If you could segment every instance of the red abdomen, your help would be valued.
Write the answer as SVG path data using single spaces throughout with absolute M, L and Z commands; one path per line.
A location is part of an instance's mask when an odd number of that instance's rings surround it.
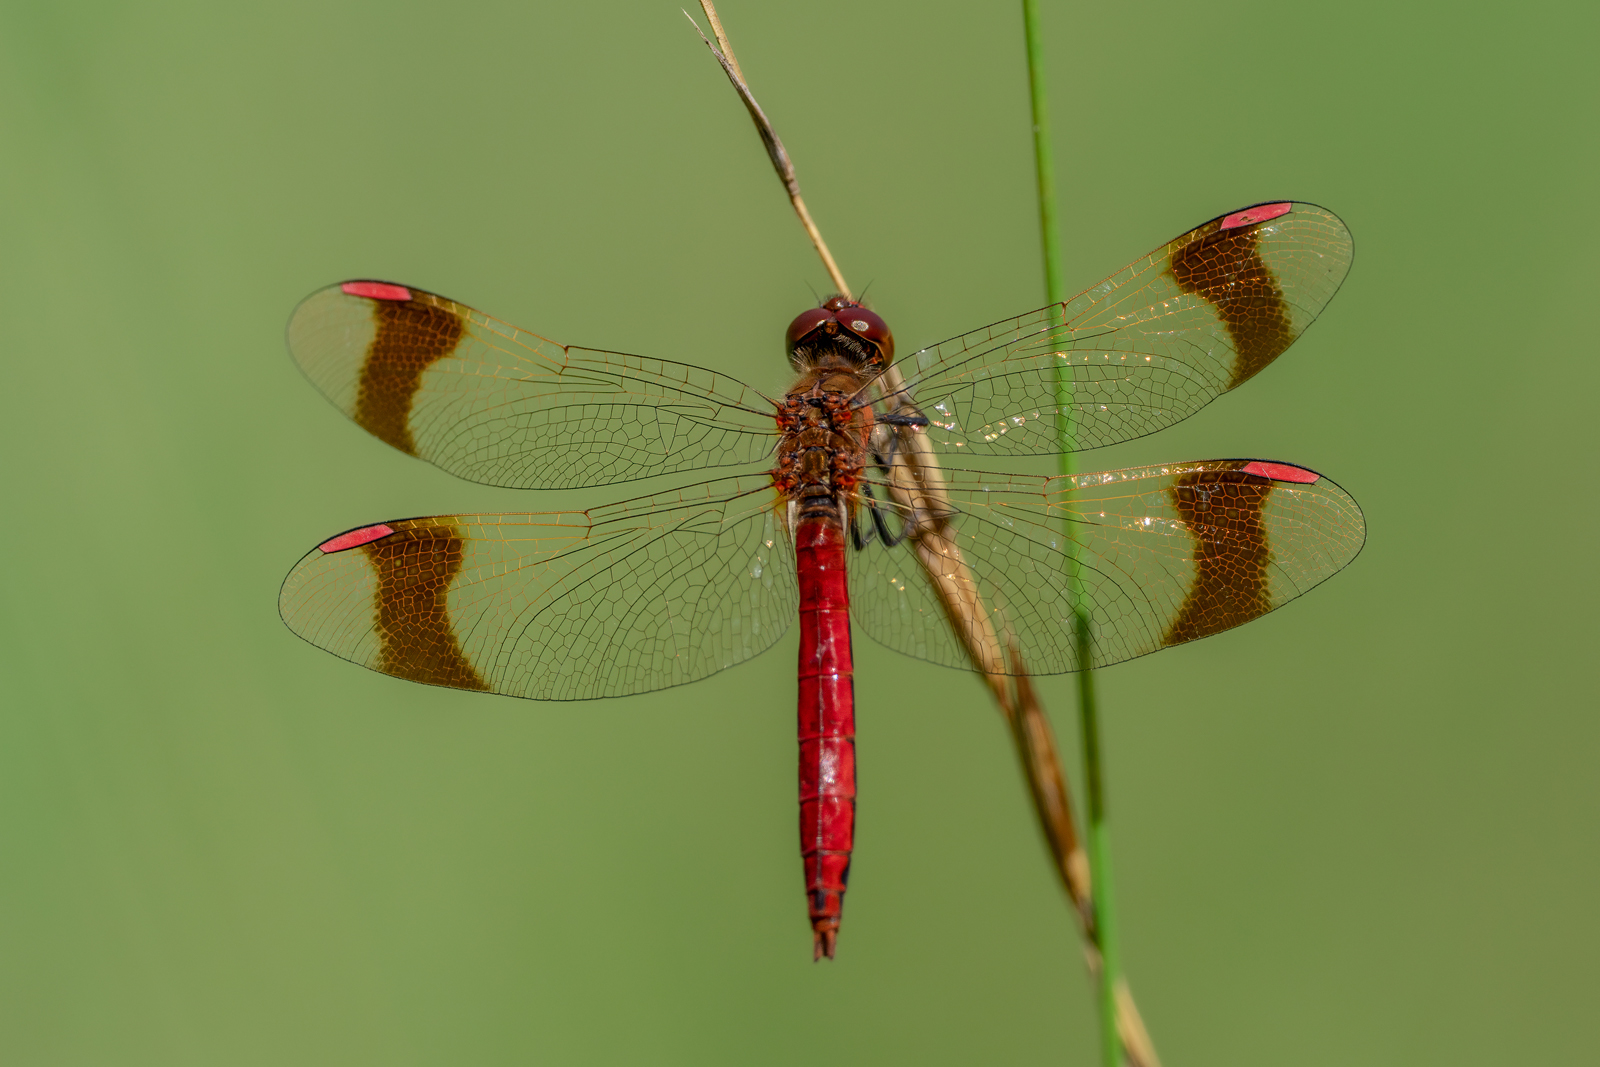
M 855 778 L 853 676 L 843 528 L 832 517 L 803 517 L 795 532 L 799 595 L 800 646 L 798 680 L 798 717 L 801 845 L 815 946 L 813 958 L 833 957 L 849 870 L 855 811 Z

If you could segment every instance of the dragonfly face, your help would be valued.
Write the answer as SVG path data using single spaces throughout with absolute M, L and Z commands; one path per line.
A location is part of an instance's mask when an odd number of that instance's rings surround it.
M 799 380 L 779 403 L 719 372 L 679 363 L 554 343 L 436 294 L 387 282 L 356 280 L 315 292 L 296 309 L 287 332 L 295 361 L 329 400 L 380 440 L 467 479 L 514 488 L 575 488 L 704 471 L 710 479 L 583 511 L 442 516 L 372 523 L 324 541 L 293 568 L 280 593 L 280 612 L 293 633 L 337 655 L 401 679 L 548 701 L 622 696 L 692 682 L 764 652 L 798 619 L 802 846 L 816 953 L 833 954 L 855 822 L 851 623 L 893 649 L 946 666 L 1053 673 L 1108 665 L 1225 630 L 1274 610 L 1336 573 L 1360 551 L 1366 529 L 1357 504 L 1328 478 L 1296 465 L 1257 459 L 1208 460 L 1053 478 L 983 472 L 981 457 L 1058 453 L 1064 429 L 1078 449 L 1131 440 L 1181 420 L 1261 371 L 1305 331 L 1338 289 L 1352 260 L 1350 235 L 1336 215 L 1314 205 L 1276 201 L 1220 216 L 1170 241 L 1071 300 L 990 325 L 901 357 L 893 392 L 881 372 L 895 359 L 893 336 L 882 318 L 842 295 L 796 317 L 785 338 Z M 891 447 L 911 435 L 947 463 L 937 476 Z M 1091 664 L 1080 661 L 1073 604 L 1092 619 Z M 971 608 L 959 621 L 945 612 L 952 602 Z

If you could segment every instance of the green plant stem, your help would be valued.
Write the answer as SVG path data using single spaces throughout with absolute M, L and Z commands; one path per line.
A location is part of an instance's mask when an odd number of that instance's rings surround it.
M 1064 530 L 1068 575 L 1078 656 L 1079 705 L 1085 775 L 1095 941 L 1100 952 L 1099 999 L 1103 1067 L 1122 1067 L 1122 1048 L 1118 1030 L 1116 989 L 1121 975 L 1112 891 L 1110 853 L 1092 665 L 1092 629 L 1083 588 L 1071 517 L 1066 517 Z M 1043 258 L 1048 303 L 1060 308 L 1065 299 L 1061 252 L 1056 216 L 1053 161 L 1049 137 L 1041 41 L 1036 0 L 1023 0 L 1023 9 Z M 1073 474 L 1072 452 L 1075 446 L 1072 379 L 1065 360 L 1057 364 L 1056 383 L 1057 428 L 1061 476 Z
M 1061 269 L 1062 257 L 1056 220 L 1053 165 L 1049 136 L 1036 0 L 1023 0 L 1027 59 L 1029 78 L 1041 237 L 1048 303 L 1061 303 L 1065 298 Z M 1070 465 L 1070 457 L 1062 462 Z
M 1079 672 L 1080 686 L 1080 720 L 1085 768 L 1085 787 L 1089 834 L 1091 891 L 1094 905 L 1096 938 L 1101 955 L 1099 1000 L 1103 1059 L 1106 1067 L 1120 1067 L 1122 1051 L 1118 1028 L 1116 990 L 1120 974 L 1118 936 L 1115 915 L 1109 839 L 1097 707 L 1094 697 L 1092 670 L 1084 669 Z M 1088 663 L 1092 654 L 1092 639 L 1087 612 L 1079 610 L 1074 617 L 1080 662 Z

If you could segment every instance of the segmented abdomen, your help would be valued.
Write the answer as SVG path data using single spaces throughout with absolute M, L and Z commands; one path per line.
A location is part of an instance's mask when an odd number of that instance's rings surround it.
M 843 527 L 834 516 L 804 516 L 796 523 L 795 540 L 799 594 L 800 646 L 798 680 L 798 717 L 801 841 L 814 942 L 814 958 L 833 957 L 849 870 L 855 811 L 855 776 L 853 678 Z

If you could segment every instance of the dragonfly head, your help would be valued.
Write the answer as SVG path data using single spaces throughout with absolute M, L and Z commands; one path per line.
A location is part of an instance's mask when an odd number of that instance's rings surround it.
M 839 358 L 861 370 L 880 371 L 892 362 L 894 355 L 894 341 L 887 322 L 849 297 L 837 295 L 828 299 L 822 306 L 804 311 L 790 323 L 786 336 L 786 351 L 792 365 L 798 370 L 814 367 L 827 356 Z

